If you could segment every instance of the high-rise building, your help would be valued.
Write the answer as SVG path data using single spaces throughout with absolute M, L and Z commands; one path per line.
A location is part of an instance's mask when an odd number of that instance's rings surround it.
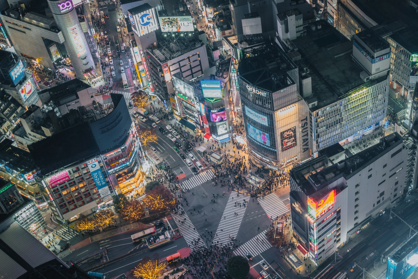
M 379 143 L 352 156 L 338 144 L 320 152 L 319 156 L 294 168 L 290 172 L 290 194 L 292 225 L 293 232 L 300 245 L 306 250 L 311 260 L 319 265 L 335 253 L 337 247 L 344 245 L 349 239 L 376 217 L 397 204 L 407 189 L 405 186 L 406 160 L 408 149 L 404 148 L 403 139 L 399 134 L 395 133 L 381 139 Z

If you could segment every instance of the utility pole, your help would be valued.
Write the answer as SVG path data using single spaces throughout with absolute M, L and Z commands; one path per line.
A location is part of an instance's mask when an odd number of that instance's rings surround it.
M 418 231 L 416 230 L 404 220 L 398 215 L 392 211 L 392 207 L 390 210 L 390 216 L 392 219 L 392 214 L 398 218 L 405 224 L 410 228 L 409 237 L 413 236 L 412 235 L 412 231 L 414 231 L 416 234 Z
M 365 276 L 366 274 L 370 276 L 375 279 L 377 279 L 377 277 L 376 277 L 370 273 L 366 271 L 366 269 L 360 266 L 356 263 L 355 262 L 353 268 L 357 267 L 356 266 L 360 268 L 362 271 L 362 277 L 363 279 L 367 278 Z

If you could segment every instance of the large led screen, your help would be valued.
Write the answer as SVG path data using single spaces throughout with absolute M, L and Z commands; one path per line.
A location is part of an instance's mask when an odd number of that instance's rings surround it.
M 35 90 L 35 86 L 33 82 L 32 78 L 28 79 L 27 79 L 19 90 L 19 92 L 23 101 L 26 101 L 29 97 Z
M 174 88 L 180 93 L 184 95 L 189 98 L 193 98 L 194 96 L 194 91 L 193 86 L 174 76 L 172 78 Z
M 253 110 L 246 106 L 244 106 L 246 115 L 253 120 L 263 125 L 268 126 L 268 120 L 267 116 L 261 114 Z
M 292 128 L 286 130 L 280 133 L 281 143 L 282 151 L 285 151 L 297 145 L 296 136 L 296 127 L 292 127 Z
M 135 14 L 130 14 L 133 18 L 134 23 L 133 27 L 133 31 L 140 37 L 150 33 L 154 31 L 158 30 L 158 26 L 157 17 L 154 8 L 149 9 L 149 10 Z M 137 8 L 134 8 L 129 11 L 135 10 Z M 130 19 L 131 23 L 132 23 L 131 17 Z
M 254 140 L 263 145 L 270 147 L 270 137 L 268 133 L 261 131 L 254 127 L 248 123 L 247 124 L 247 130 L 248 136 L 252 138 Z
M 189 32 L 194 31 L 192 16 L 174 16 L 172 17 L 159 17 L 159 20 L 162 32 Z
M 221 84 L 219 80 L 203 80 L 202 79 L 201 84 L 202 91 L 204 98 L 222 98 L 222 89 Z
M 15 86 L 16 85 L 25 77 L 25 70 L 24 65 L 21 59 L 18 64 L 11 70 L 9 74 Z
M 225 120 L 225 122 L 221 122 L 216 124 L 217 130 L 217 134 L 218 136 L 228 133 L 228 124 Z
M 211 117 L 210 118 L 212 122 L 219 122 L 227 120 L 227 116 L 226 111 L 221 111 L 223 112 L 211 112 L 210 115 Z

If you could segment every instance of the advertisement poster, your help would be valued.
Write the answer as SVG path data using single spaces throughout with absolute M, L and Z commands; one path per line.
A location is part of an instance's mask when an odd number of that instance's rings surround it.
M 51 54 L 53 59 L 53 61 L 55 61 L 61 57 L 59 52 L 55 44 L 51 46 L 50 49 Z
M 227 119 L 226 111 L 221 111 L 223 112 L 218 112 L 212 113 L 212 112 L 210 113 L 211 117 L 211 121 L 213 122 L 217 122 L 226 121 Z
M 23 101 L 26 101 L 33 92 L 35 90 L 34 86 L 32 82 L 32 79 L 28 79 L 23 85 L 20 89 L 19 92 Z
M 50 188 L 54 187 L 67 181 L 70 180 L 70 177 L 67 171 L 65 170 L 46 179 L 45 180 L 49 187 Z
M 102 192 L 99 190 L 104 189 L 103 193 L 108 192 L 108 188 L 106 192 L 107 185 L 106 181 L 100 168 L 100 166 L 98 162 L 97 161 L 90 163 L 89 162 L 88 167 L 98 190 L 102 198 Z
M 261 114 L 253 110 L 246 106 L 244 106 L 246 115 L 253 120 L 263 125 L 268 126 L 268 120 L 267 116 Z
M 267 146 L 270 146 L 270 141 L 269 134 L 261 131 L 254 127 L 248 123 L 247 124 L 247 132 L 250 137 L 257 142 Z
M 325 214 L 328 210 L 333 208 L 335 202 L 336 190 L 334 189 L 327 195 L 318 202 L 315 202 L 312 198 L 308 198 L 307 202 L 308 206 L 308 211 L 309 215 L 310 215 L 316 219 L 317 219 L 321 218 L 323 214 Z
M 160 24 L 162 33 L 163 32 L 190 32 L 194 31 L 193 22 L 193 20 L 191 16 L 174 16 L 172 17 L 159 17 Z
M 221 84 L 219 80 L 202 80 L 201 83 L 202 92 L 204 96 L 204 98 L 222 98 L 222 89 Z
M 228 124 L 225 120 L 225 122 L 218 123 L 216 124 L 217 130 L 217 135 L 222 135 L 228 133 Z
M 133 30 L 139 37 L 150 33 L 154 31 L 158 30 L 158 24 L 157 19 L 154 8 L 147 10 L 147 11 L 132 15 L 134 20 Z
M 297 145 L 296 136 L 296 126 L 295 126 L 280 133 L 281 143 L 282 151 L 285 151 L 296 146 Z
M 73 26 L 68 28 L 69 32 L 71 35 L 71 40 L 76 51 L 78 57 L 79 57 L 87 52 L 85 48 L 84 43 L 81 36 L 85 36 L 84 35 L 78 26 L 79 25 L 75 25 Z
M 166 63 L 162 65 L 163 70 L 165 79 L 166 82 L 170 82 L 171 80 L 171 76 L 170 71 L 168 65 L 168 63 Z
M 176 91 L 177 89 L 178 93 L 182 93 L 183 94 L 189 98 L 193 98 L 194 96 L 194 91 L 193 86 L 173 76 L 173 85 Z
M 20 60 L 18 64 L 11 70 L 10 74 L 9 74 L 14 84 L 15 85 L 19 83 L 25 76 L 25 69 L 22 61 Z

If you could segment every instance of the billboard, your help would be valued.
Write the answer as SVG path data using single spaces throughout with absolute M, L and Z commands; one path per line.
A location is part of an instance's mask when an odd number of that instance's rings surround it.
M 201 84 L 202 91 L 204 98 L 222 98 L 222 89 L 221 84 L 219 80 L 203 80 L 200 82 Z
M 248 107 L 244 105 L 246 115 L 253 120 L 263 125 L 268 126 L 268 119 L 266 115 L 261 114 L 257 112 L 256 112 Z
M 223 135 L 228 133 L 228 125 L 227 121 L 223 121 L 225 122 L 216 123 L 217 134 L 218 136 Z
M 310 196 L 307 201 L 308 207 L 308 214 L 314 218 L 317 219 L 321 218 L 328 210 L 333 208 L 335 203 L 336 191 L 335 189 L 334 189 L 319 201 L 315 202 Z
M 162 32 L 190 32 L 194 31 L 193 22 L 193 20 L 191 16 L 173 16 L 171 17 L 159 17 L 159 20 Z
M 297 145 L 296 136 L 296 126 L 295 126 L 280 133 L 280 136 L 282 151 L 285 151 L 296 146 Z
M 166 82 L 170 82 L 171 80 L 171 76 L 169 68 L 168 63 L 166 63 L 162 65 L 163 70 L 165 79 Z
M 14 84 L 15 85 L 19 83 L 25 76 L 25 70 L 24 65 L 21 59 L 18 64 L 11 70 L 9 74 Z
M 55 44 L 53 45 L 49 48 L 54 62 L 61 57 L 59 52 Z
M 35 87 L 33 83 L 32 78 L 30 78 L 25 82 L 19 90 L 20 95 L 23 101 L 26 101 L 29 97 L 35 90 Z
M 67 1 L 57 4 L 59 9 L 60 9 L 60 12 L 63 13 L 67 12 L 71 10 L 72 10 L 73 6 L 72 0 L 67 0 Z
M 173 82 L 173 86 L 175 89 L 189 98 L 194 98 L 194 90 L 193 86 L 174 76 L 172 78 Z
M 218 122 L 225 121 L 227 120 L 227 116 L 226 111 L 221 111 L 223 112 L 211 112 L 210 114 L 210 118 L 212 122 Z
M 247 135 L 253 139 L 254 140 L 263 145 L 270 147 L 270 137 L 268 133 L 261 131 L 254 127 L 248 123 L 247 124 Z
M 71 36 L 71 41 L 74 48 L 76 52 L 78 57 L 85 54 L 86 52 L 86 50 L 84 42 L 82 38 L 84 35 L 82 31 L 78 25 L 74 25 L 74 26 L 68 28 L 68 30 Z
M 114 150 L 118 148 L 124 144 L 128 138 L 130 129 L 132 122 L 125 100 L 123 95 L 117 94 L 111 94 L 112 100 L 115 105 L 115 109 L 111 113 L 104 117 L 96 121 L 89 124 L 93 133 L 96 142 L 101 152 L 109 152 Z
M 90 171 L 92 177 L 95 183 L 101 197 L 103 197 L 109 194 L 110 194 L 110 192 L 108 188 L 108 186 L 101 170 L 99 163 L 95 160 L 92 162 L 88 163 L 88 167 Z
M 139 37 L 150 33 L 154 31 L 158 30 L 158 26 L 157 17 L 154 8 L 135 14 L 130 14 L 133 18 L 133 23 L 132 27 L 133 30 Z M 131 23 L 132 25 L 132 20 Z
M 61 172 L 45 179 L 45 181 L 48 185 L 50 189 L 51 188 L 70 180 L 70 177 L 67 171 L 65 170 Z

